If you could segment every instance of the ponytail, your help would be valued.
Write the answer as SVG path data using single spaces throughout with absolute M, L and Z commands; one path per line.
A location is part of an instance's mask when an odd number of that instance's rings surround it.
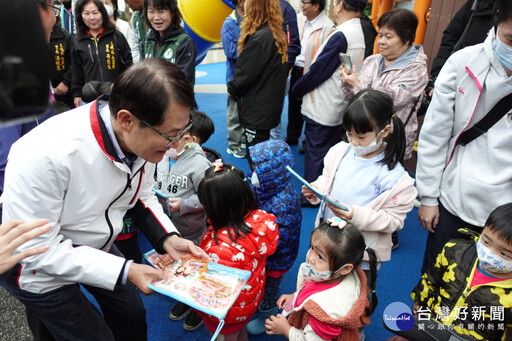
M 377 296 L 375 292 L 377 277 L 377 257 L 373 249 L 367 247 L 366 250 L 368 254 L 369 258 L 370 268 L 370 275 L 369 281 L 367 285 L 371 293 L 370 305 L 366 308 L 365 313 L 368 318 L 374 311 L 378 304 L 378 300 Z
M 390 120 L 390 124 L 392 128 L 390 134 L 384 139 L 387 144 L 384 157 L 380 162 L 386 164 L 391 171 L 398 163 L 402 163 L 405 151 L 406 143 L 405 134 L 405 130 L 404 125 L 401 119 L 397 115 L 392 115 Z
M 347 131 L 353 130 L 357 133 L 363 134 L 374 131 L 381 131 L 389 124 L 392 128 L 391 132 L 384 140 L 387 144 L 384 157 L 380 162 L 387 165 L 390 171 L 398 164 L 402 162 L 405 151 L 405 133 L 404 126 L 400 118 L 394 115 L 393 99 L 387 93 L 369 88 L 361 91 L 350 101 L 344 114 L 342 126 Z

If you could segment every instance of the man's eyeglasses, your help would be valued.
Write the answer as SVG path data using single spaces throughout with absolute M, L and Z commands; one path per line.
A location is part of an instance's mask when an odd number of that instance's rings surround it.
M 54 13 L 55 16 L 58 16 L 60 13 L 61 9 L 58 7 L 50 4 L 44 1 L 39 1 L 39 4 L 42 6 L 48 7 L 52 9 Z
M 310 4 L 311 4 L 311 1 L 307 1 L 301 0 L 301 2 L 303 5 Z
M 143 124 L 150 128 L 163 137 L 168 141 L 166 145 L 166 147 L 168 147 L 175 141 L 183 137 L 191 128 L 193 123 L 192 119 L 189 119 L 189 121 L 187 125 L 182 129 L 181 133 L 176 136 L 171 138 L 164 134 L 148 123 L 136 115 L 132 113 L 132 115 L 139 119 Z

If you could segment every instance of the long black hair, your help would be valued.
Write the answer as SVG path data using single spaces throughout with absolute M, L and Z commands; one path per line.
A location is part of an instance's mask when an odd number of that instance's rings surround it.
M 105 30 L 111 30 L 115 29 L 113 25 L 110 21 L 107 13 L 105 8 L 103 4 L 100 0 L 78 0 L 75 6 L 74 12 L 77 30 L 79 36 L 86 36 L 88 28 L 84 21 L 83 22 L 82 14 L 84 6 L 89 3 L 94 3 L 97 7 L 102 17 L 102 25 Z
M 402 162 L 404 156 L 406 143 L 404 125 L 400 118 L 394 114 L 393 101 L 389 95 L 381 91 L 369 88 L 361 91 L 350 101 L 344 114 L 342 126 L 347 132 L 353 129 L 356 133 L 361 134 L 380 131 L 390 124 L 392 128 L 391 132 L 384 140 L 387 144 L 384 157 L 380 162 L 387 165 L 390 171 L 400 162 Z
M 253 229 L 244 221 L 259 207 L 250 186 L 245 179 L 245 175 L 243 171 L 234 167 L 230 163 L 226 163 L 221 166 L 213 166 L 206 170 L 205 176 L 198 186 L 198 197 L 205 210 L 207 216 L 214 231 L 214 237 L 215 243 L 218 243 L 217 234 L 220 229 L 226 228 L 230 239 L 234 242 L 238 238 L 248 234 Z
M 317 233 L 321 233 L 327 236 L 332 243 L 326 243 L 325 248 L 329 258 L 329 263 L 330 271 L 333 272 L 339 269 L 346 264 L 352 264 L 355 268 L 361 264 L 365 250 L 369 255 L 370 273 L 368 287 L 371 292 L 371 299 L 370 306 L 366 308 L 365 315 L 369 316 L 373 313 L 378 303 L 378 299 L 375 292 L 377 273 L 377 257 L 374 250 L 367 247 L 362 234 L 356 227 L 349 223 L 341 229 L 336 226 L 331 226 L 330 222 L 323 222 L 311 232 L 311 237 Z

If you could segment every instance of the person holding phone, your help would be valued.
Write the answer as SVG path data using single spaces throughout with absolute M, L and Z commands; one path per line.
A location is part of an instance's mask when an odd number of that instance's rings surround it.
M 321 175 L 325 155 L 330 148 L 340 141 L 340 129 L 347 102 L 341 95 L 337 73 L 341 63 L 338 53 L 345 53 L 351 56 L 352 61 L 356 68 L 362 66 L 365 48 L 365 42 L 360 19 L 361 13 L 366 6 L 367 0 L 337 0 L 334 13 L 337 26 L 319 48 L 308 71 L 296 82 L 292 89 L 293 95 L 303 100 L 301 110 L 305 124 L 305 169 L 304 178 L 309 182 L 316 180 Z M 301 197 L 303 206 L 312 206 L 305 198 Z
M 412 156 L 414 141 L 416 140 L 418 127 L 417 118 L 415 113 L 421 102 L 422 93 L 428 81 L 427 58 L 421 45 L 413 45 L 418 19 L 412 11 L 397 8 L 383 14 L 377 24 L 379 26 L 378 43 L 380 54 L 373 55 L 365 59 L 362 69 L 348 72 L 344 68 L 340 68 L 340 78 L 342 85 L 342 94 L 345 99 L 349 100 L 360 91 L 369 87 L 386 92 L 393 98 L 396 115 L 401 119 L 405 126 L 406 138 L 406 147 L 404 160 L 409 160 Z M 413 167 L 407 167 L 409 171 L 414 171 Z

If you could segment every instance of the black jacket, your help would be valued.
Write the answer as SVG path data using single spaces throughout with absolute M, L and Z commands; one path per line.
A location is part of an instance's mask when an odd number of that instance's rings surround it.
M 50 76 L 50 80 L 53 87 L 57 87 L 61 82 L 70 87 L 72 79 L 72 65 L 71 56 L 74 45 L 73 36 L 67 31 L 57 24 L 53 28 L 50 38 L 49 49 L 50 57 L 50 61 L 52 65 Z
M 454 52 L 465 47 L 477 44 L 483 42 L 487 36 L 488 31 L 493 25 L 493 10 L 494 0 L 468 0 L 455 15 L 446 29 L 443 33 L 441 45 L 437 55 L 433 62 L 431 69 L 431 78 L 436 78 L 445 62 L 450 56 Z M 468 31 L 462 36 L 467 25 Z M 468 24 L 471 17 L 471 21 L 469 25 Z
M 286 79 L 288 74 L 288 64 L 282 62 L 282 54 L 278 53 L 278 49 L 270 29 L 264 24 L 255 34 L 247 38 L 246 43 L 237 60 L 233 79 L 228 84 L 228 92 L 237 99 L 239 119 L 240 125 L 245 128 L 263 130 L 270 130 L 279 124 L 284 99 Z
M 50 38 L 49 49 L 49 59 L 51 64 L 50 75 L 51 87 L 56 88 L 61 82 L 66 85 L 69 89 L 68 93 L 61 95 L 54 95 L 56 100 L 63 102 L 71 108 L 73 108 L 73 98 L 71 93 L 72 77 L 72 53 L 74 45 L 74 40 L 72 35 L 67 30 L 63 29 L 60 25 L 56 24 L 53 28 Z
M 367 14 L 362 13 L 360 17 L 361 27 L 362 27 L 365 43 L 365 55 L 364 57 L 366 58 L 371 55 L 373 55 L 374 51 L 375 39 L 377 35 L 377 32 L 371 20 L 365 15 Z
M 98 40 L 96 45 L 95 41 L 88 35 L 82 36 L 75 36 L 75 47 L 72 54 L 73 74 L 71 91 L 74 97 L 81 97 L 81 91 L 84 84 L 90 81 L 95 80 L 103 82 L 114 82 L 117 77 L 126 69 L 133 64 L 130 46 L 122 33 L 114 29 L 115 30 L 105 30 Z

